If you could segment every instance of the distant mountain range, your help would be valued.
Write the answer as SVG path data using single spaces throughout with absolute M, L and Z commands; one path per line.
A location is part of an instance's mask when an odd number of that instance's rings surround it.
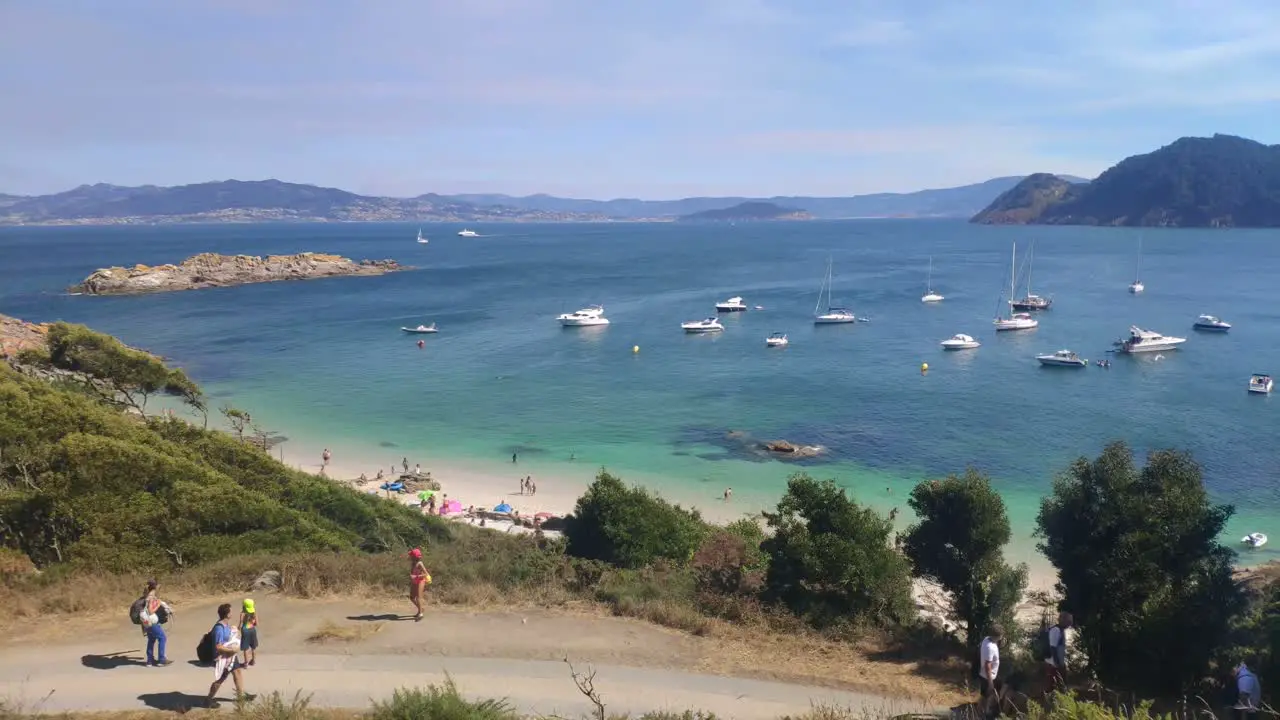
M 1044 173 L 1031 175 L 1001 195 L 971 221 L 986 224 L 1047 224 L 1188 227 L 1280 227 L 1280 145 L 1269 146 L 1249 139 L 1216 134 L 1211 138 L 1185 137 L 1155 151 L 1126 158 L 1090 182 L 1077 183 Z
M 871 217 L 915 217 L 968 218 L 1024 179 L 1014 175 L 960 187 L 901 193 L 885 193 L 846 197 L 703 197 L 664 201 L 625 199 L 604 201 L 561 198 L 545 195 L 518 197 L 503 195 L 449 195 L 427 194 L 412 198 L 364 196 L 342 190 L 273 180 L 255 181 L 230 180 L 169 187 L 151 186 L 128 187 L 106 184 L 84 185 L 65 192 L 39 196 L 0 195 L 0 224 L 145 224 L 193 222 L 350 221 L 446 221 L 450 222 L 668 220 L 748 203 L 770 203 L 820 219 Z
M 811 215 L 803 210 L 780 206 L 774 203 L 758 201 L 749 201 L 726 208 L 702 211 L 679 217 L 678 221 L 689 222 L 745 222 L 783 220 L 805 220 L 812 219 Z

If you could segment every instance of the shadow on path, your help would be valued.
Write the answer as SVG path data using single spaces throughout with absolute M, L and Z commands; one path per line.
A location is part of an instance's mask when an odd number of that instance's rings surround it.
M 154 709 L 177 712 L 181 713 L 194 708 L 206 708 L 206 696 L 173 691 L 169 692 L 149 693 L 138 696 L 139 700 L 147 706 Z
M 128 654 L 136 651 L 121 651 L 119 652 L 98 655 L 90 654 L 81 656 L 81 663 L 85 667 L 97 670 L 109 670 L 129 666 L 145 666 L 145 660 L 135 657 L 130 657 Z
M 383 614 L 370 614 L 351 616 L 347 616 L 347 620 L 368 622 L 391 621 L 403 621 L 410 620 L 415 616 L 411 615 L 402 615 L 387 613 Z

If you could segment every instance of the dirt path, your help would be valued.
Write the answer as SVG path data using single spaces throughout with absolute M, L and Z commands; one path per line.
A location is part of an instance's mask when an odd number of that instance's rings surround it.
M 657 709 L 704 709 L 728 718 L 771 718 L 808 711 L 814 703 L 837 704 L 882 715 L 946 707 L 946 700 L 894 699 L 873 694 L 756 679 L 701 674 L 726 648 L 717 642 L 626 619 L 577 615 L 543 610 L 472 612 L 434 608 L 421 624 L 402 618 L 403 606 L 354 601 L 324 602 L 272 598 L 259 601 L 262 642 L 260 662 L 246 673 L 249 692 L 311 693 L 316 706 L 361 708 L 401 687 L 442 683 L 450 676 L 465 694 L 475 697 L 506 697 L 523 712 L 579 717 L 592 708 L 573 685 L 565 659 L 597 671 L 597 685 L 611 713 L 637 713 Z M 212 677 L 211 669 L 193 665 L 195 645 L 216 619 L 214 602 L 181 607 L 169 629 L 170 668 L 144 668 L 140 630 L 120 618 L 76 618 L 53 627 L 15 629 L 0 644 L 0 697 L 34 711 L 180 709 L 198 704 Z

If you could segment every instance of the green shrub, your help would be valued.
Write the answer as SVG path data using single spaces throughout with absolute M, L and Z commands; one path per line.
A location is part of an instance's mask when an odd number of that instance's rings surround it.
M 368 717 L 372 720 L 519 720 L 519 714 L 506 700 L 490 699 L 471 701 L 462 696 L 452 679 L 448 679 L 443 686 L 432 685 L 424 689 L 403 689 L 395 691 L 391 700 L 374 702 Z
M 577 501 L 573 515 L 566 521 L 567 552 L 577 557 L 600 560 L 625 568 L 639 568 L 660 559 L 688 563 L 709 529 L 696 510 L 687 510 L 654 496 L 642 488 L 629 488 L 619 479 L 602 470 L 589 488 Z

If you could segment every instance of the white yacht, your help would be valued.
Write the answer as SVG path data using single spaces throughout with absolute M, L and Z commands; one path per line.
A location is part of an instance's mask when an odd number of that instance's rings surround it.
M 429 325 L 420 325 L 414 328 L 406 327 L 400 327 L 403 332 L 414 334 L 433 334 L 438 332 L 438 331 L 434 322 Z
M 1050 354 L 1036 356 L 1038 360 L 1042 365 L 1049 366 L 1076 367 L 1088 367 L 1088 361 L 1079 357 L 1075 352 L 1069 350 L 1063 349 Z
M 416 242 L 419 244 L 428 244 L 429 240 L 423 236 L 420 228 L 419 228 Z
M 610 321 L 604 317 L 604 307 L 597 305 L 593 305 L 570 313 L 560 314 L 557 319 L 563 327 L 580 327 L 608 325 Z
M 1231 329 L 1231 324 L 1213 315 L 1201 314 L 1192 327 L 1198 330 L 1209 331 L 1225 332 Z
M 950 338 L 939 343 L 944 350 L 954 350 L 973 349 L 979 347 L 981 343 L 969 335 L 963 334 L 956 334 Z
M 1140 281 L 1140 275 L 1142 244 L 1142 239 L 1140 235 L 1138 243 L 1137 257 L 1135 269 L 1135 280 L 1129 285 L 1128 290 L 1131 294 L 1140 294 L 1144 292 L 1145 288 L 1144 284 Z
M 788 345 L 789 343 L 786 333 L 774 332 L 766 339 L 766 345 L 769 347 L 782 347 Z
M 1038 327 L 1038 321 L 1030 314 L 1026 312 L 1014 312 L 1010 309 L 1010 314 L 1006 316 L 998 316 L 994 319 L 993 323 L 997 331 L 1009 331 L 1031 329 Z M 1010 297 L 1014 295 L 1016 282 L 1016 243 L 1013 243 L 1011 262 Z
M 1254 374 L 1249 381 L 1248 389 L 1250 393 L 1265 394 L 1271 393 L 1273 386 L 1273 380 L 1271 376 L 1267 374 Z
M 1268 540 L 1266 533 L 1254 532 L 1243 537 L 1241 543 L 1251 548 L 1258 548 L 1266 544 Z
M 461 237 L 470 237 L 468 238 L 481 237 L 478 233 L 472 230 L 468 229 L 463 229 L 456 234 Z
M 681 324 L 682 329 L 687 333 L 709 333 L 723 331 L 724 327 L 719 322 L 716 318 L 712 317 L 703 320 L 686 322 Z
M 933 290 L 931 285 L 932 263 L 932 259 L 930 256 L 929 261 L 929 267 L 927 276 L 926 293 L 920 300 L 925 303 L 935 303 L 943 301 L 945 298 Z
M 820 288 L 818 300 L 815 305 L 814 316 L 814 324 L 842 324 L 853 323 L 857 321 L 857 317 L 852 311 L 845 308 L 832 306 L 831 292 L 832 276 L 832 262 L 829 258 L 827 273 Z M 820 311 L 823 306 L 824 291 L 827 303 L 826 312 Z
M 1130 336 L 1126 339 L 1115 342 L 1119 352 L 1134 354 L 1146 352 L 1155 352 L 1175 349 L 1187 340 L 1183 338 L 1166 336 L 1156 332 L 1144 330 L 1136 326 L 1130 326 Z
M 722 302 L 716 303 L 715 307 L 716 311 L 725 313 L 730 312 L 741 312 L 745 311 L 749 308 L 744 302 L 742 297 L 734 296 Z

